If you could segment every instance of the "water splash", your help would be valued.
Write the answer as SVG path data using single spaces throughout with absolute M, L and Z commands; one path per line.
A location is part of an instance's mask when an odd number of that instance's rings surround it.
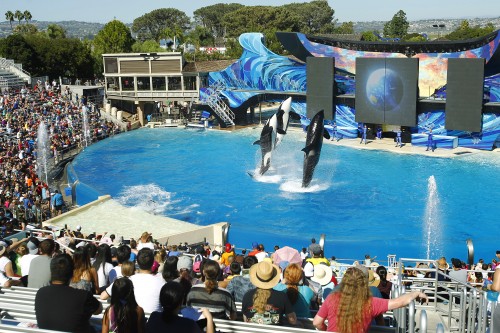
M 156 184 L 148 184 L 144 185 L 140 185 L 125 187 L 117 199 L 120 204 L 142 210 L 155 215 L 164 214 L 167 212 L 174 202 L 172 198 L 172 193 L 166 191 Z
M 91 142 L 91 137 L 89 124 L 88 117 L 88 111 L 86 106 L 82 106 L 82 117 L 83 121 L 82 126 L 83 134 L 83 138 L 85 146 L 86 148 Z
M 436 258 L 440 251 L 442 230 L 441 231 L 440 204 L 435 177 L 433 175 L 428 178 L 428 193 L 426 206 L 424 220 L 424 237 L 426 249 L 426 259 Z
M 38 177 L 42 179 L 44 178 L 47 185 L 48 183 L 48 172 L 50 156 L 50 143 L 46 124 L 42 121 L 39 125 L 37 135 L 37 158 L 36 160 Z

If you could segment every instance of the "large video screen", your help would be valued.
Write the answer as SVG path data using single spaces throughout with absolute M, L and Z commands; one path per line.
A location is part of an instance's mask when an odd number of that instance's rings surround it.
M 384 58 L 358 58 L 356 61 L 356 100 L 355 105 L 357 122 L 384 124 L 407 126 L 415 126 L 417 122 L 416 114 L 417 108 L 418 84 L 418 59 Z
M 484 59 L 449 59 L 448 64 L 446 93 L 445 126 L 447 130 L 458 130 L 474 132 L 480 132 L 482 125 L 482 111 L 483 97 L 484 75 Z
M 334 119 L 333 110 L 335 110 L 334 73 L 334 68 L 335 62 L 334 58 L 330 58 L 322 57 L 318 58 L 314 57 L 308 57 L 307 60 L 306 70 L 307 82 L 307 117 L 312 119 L 317 112 L 324 109 L 325 119 Z

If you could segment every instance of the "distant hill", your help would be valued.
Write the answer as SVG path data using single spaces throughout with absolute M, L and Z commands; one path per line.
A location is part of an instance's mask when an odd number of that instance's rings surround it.
M 73 37 L 83 39 L 93 39 L 96 34 L 103 28 L 104 24 L 100 23 L 94 23 L 79 21 L 61 21 L 57 22 L 43 21 L 38 21 L 34 20 L 29 22 L 33 24 L 41 31 L 46 30 L 48 25 L 54 23 L 63 27 L 66 31 L 68 37 Z M 431 19 L 414 21 L 410 21 L 410 25 L 409 32 L 426 33 L 430 35 L 446 34 L 457 28 L 464 19 Z M 382 31 L 386 21 L 373 21 L 369 22 L 354 22 L 354 28 L 356 34 L 364 31 Z M 498 29 L 500 29 L 500 17 L 495 18 L 466 18 L 472 26 L 480 25 L 483 26 L 490 22 Z M 0 37 L 3 38 L 11 34 L 11 27 L 9 21 L 0 22 Z M 431 27 L 434 24 L 445 24 L 445 28 L 439 29 Z M 13 22 L 14 27 L 19 23 Z M 132 23 L 125 24 L 130 27 Z

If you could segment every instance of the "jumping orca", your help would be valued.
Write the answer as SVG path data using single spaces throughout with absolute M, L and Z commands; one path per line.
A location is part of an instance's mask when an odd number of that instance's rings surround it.
M 289 122 L 289 115 L 291 107 L 292 97 L 289 98 L 282 102 L 276 114 L 277 123 L 276 130 L 276 140 L 274 144 L 274 148 L 275 147 L 280 144 L 287 130 Z
M 261 166 L 259 170 L 259 175 L 263 175 L 269 168 L 271 163 L 271 155 L 273 147 L 273 128 L 268 121 L 263 128 L 261 133 L 260 140 L 255 141 L 253 145 L 260 145 L 261 149 L 262 157 Z
M 318 162 L 320 157 L 323 140 L 323 136 L 328 139 L 330 138 L 329 134 L 325 131 L 324 126 L 324 110 L 321 110 L 313 117 L 307 129 L 306 146 L 302 150 L 304 153 L 303 174 L 302 187 L 308 187 L 312 179 L 314 172 L 316 166 Z

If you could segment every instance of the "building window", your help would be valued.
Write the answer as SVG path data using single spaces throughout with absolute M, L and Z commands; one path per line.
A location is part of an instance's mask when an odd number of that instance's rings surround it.
M 168 77 L 168 89 L 169 91 L 182 90 L 181 81 L 181 77 Z
M 184 90 L 196 91 L 197 90 L 196 83 L 196 76 L 184 76 Z
M 107 90 L 111 91 L 115 91 L 119 90 L 119 81 L 117 77 L 107 77 L 106 80 L 107 86 Z
M 134 77 L 122 77 L 121 80 L 122 91 L 133 91 L 134 89 Z
M 152 78 L 153 90 L 158 91 L 166 91 L 166 82 L 165 77 L 154 77 Z
M 104 58 L 104 65 L 105 73 L 118 73 L 118 65 L 117 58 Z
M 137 77 L 137 90 L 139 91 L 143 91 L 147 90 L 147 91 L 151 90 L 150 77 Z

